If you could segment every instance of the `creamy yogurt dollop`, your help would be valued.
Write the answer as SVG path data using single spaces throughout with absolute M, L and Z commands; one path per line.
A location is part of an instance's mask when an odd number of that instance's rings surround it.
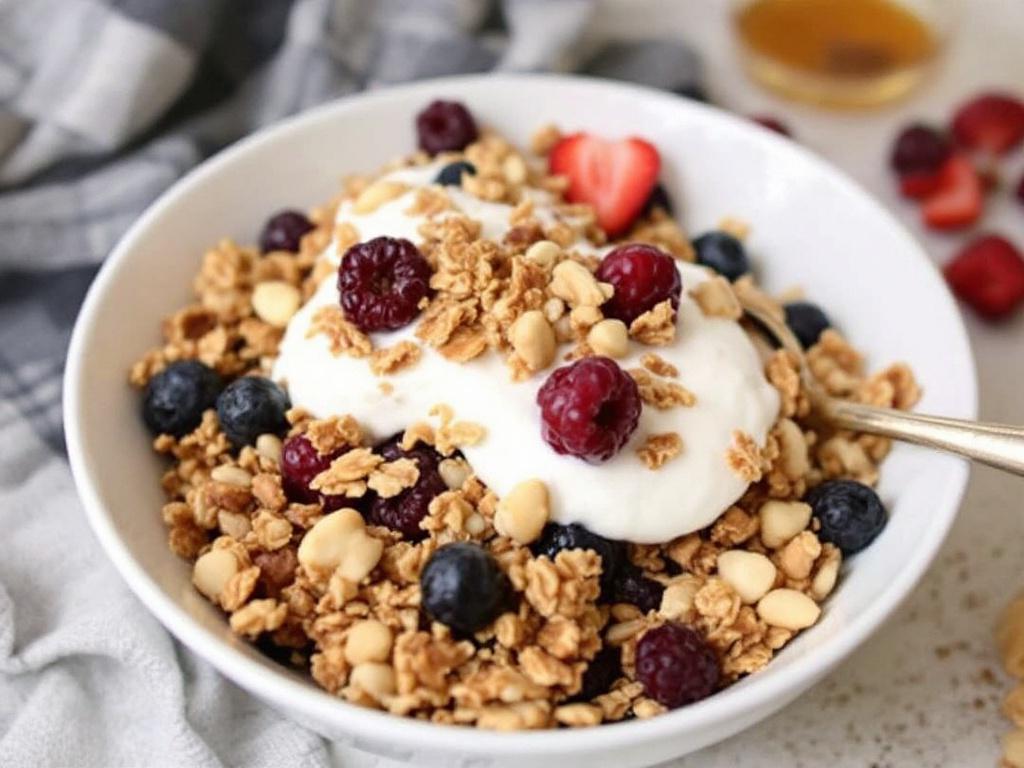
M 661 410 L 645 405 L 637 428 L 624 450 L 599 466 L 555 453 L 541 437 L 540 414 L 534 399 L 548 372 L 514 383 L 503 357 L 491 351 L 468 363 L 452 363 L 425 344 L 420 362 L 386 377 L 392 388 L 385 393 L 365 358 L 332 355 L 325 335 L 306 336 L 316 309 L 340 302 L 335 279 L 328 278 L 288 325 L 272 375 L 286 381 L 292 402 L 320 417 L 351 413 L 371 436 L 381 440 L 427 418 L 429 408 L 441 402 L 453 407 L 457 419 L 477 422 L 488 430 L 481 444 L 461 448 L 477 475 L 501 497 L 523 480 L 535 478 L 547 483 L 555 522 L 578 522 L 602 536 L 640 543 L 660 543 L 708 525 L 744 493 L 748 484 L 728 467 L 725 457 L 737 429 L 763 444 L 779 410 L 778 394 L 764 377 L 761 360 L 749 338 L 735 321 L 705 316 L 687 292 L 708 277 L 702 268 L 679 262 L 684 289 L 678 312 L 676 339 L 670 345 L 653 348 L 632 342 L 629 356 L 616 362 L 625 369 L 639 367 L 642 353 L 653 351 L 679 369 L 679 382 L 697 396 L 695 406 Z M 396 171 L 384 177 L 410 185 L 410 191 L 365 215 L 355 214 L 347 202 L 338 210 L 338 220 L 353 223 L 363 241 L 384 235 L 417 241 L 423 217 L 407 215 L 417 187 L 429 184 L 440 167 L 433 165 Z M 452 202 L 467 215 L 482 222 L 484 237 L 500 238 L 509 227 L 510 205 L 482 201 L 455 188 L 447 187 Z M 675 431 L 683 438 L 683 452 L 656 471 L 647 468 L 635 453 L 648 435 Z M 375 347 L 389 347 L 403 340 L 416 341 L 416 322 L 396 332 L 373 334 Z M 544 222 L 555 220 L 550 198 L 543 191 L 533 192 L 537 217 Z M 336 263 L 339 257 L 332 242 L 323 257 Z M 582 241 L 574 248 L 595 253 L 606 252 Z

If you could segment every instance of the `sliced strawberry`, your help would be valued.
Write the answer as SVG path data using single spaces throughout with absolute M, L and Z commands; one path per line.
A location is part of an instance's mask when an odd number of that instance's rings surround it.
M 958 109 L 951 124 L 952 132 L 958 143 L 968 148 L 985 150 L 999 154 L 1006 152 L 1018 144 L 1024 137 L 1024 103 L 1012 96 L 998 93 L 988 93 L 977 97 Z
M 900 176 L 899 181 L 901 194 L 905 197 L 913 199 L 923 199 L 931 195 L 941 187 L 942 173 L 913 173 Z
M 598 223 L 611 238 L 623 234 L 637 217 L 655 186 L 660 168 L 660 159 L 657 149 L 646 141 L 633 137 L 617 141 L 610 141 L 585 133 L 575 133 L 560 140 L 550 152 L 549 165 L 552 172 L 569 178 L 570 184 L 565 196 L 571 202 L 589 204 L 595 209 Z
M 943 230 L 959 229 L 973 224 L 981 214 L 983 201 L 981 179 L 969 160 L 961 155 L 955 154 L 946 161 L 940 173 L 941 178 L 938 189 L 924 200 L 922 210 L 925 223 L 932 228 Z
M 1016 186 L 1014 192 L 1016 198 L 1019 203 L 1024 204 L 1024 174 Z
M 954 293 L 965 301 L 984 317 L 991 319 L 998 319 L 1011 313 L 1024 299 L 1024 259 L 1014 246 L 1004 238 L 996 235 L 985 235 L 971 242 L 950 261 L 944 269 L 945 276 Z

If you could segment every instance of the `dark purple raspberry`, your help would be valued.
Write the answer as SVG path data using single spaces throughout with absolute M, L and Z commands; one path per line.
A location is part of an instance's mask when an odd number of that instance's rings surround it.
M 632 604 L 645 613 L 659 608 L 664 590 L 664 586 L 660 583 L 644 576 L 642 571 L 634 565 L 628 564 L 621 569 L 612 589 L 612 602 Z
M 493 556 L 479 545 L 467 541 L 443 546 L 434 552 L 424 567 L 420 579 L 422 607 L 431 618 L 448 626 L 458 635 L 465 637 L 485 627 L 507 609 L 511 592 L 509 582 Z
M 636 428 L 641 410 L 641 401 L 636 382 L 609 357 L 591 356 L 554 370 L 537 393 L 537 402 L 541 409 L 542 437 L 557 453 L 573 455 L 591 463 L 605 462 L 623 448 Z
M 300 212 L 292 210 L 284 210 L 271 217 L 266 223 L 262 231 L 259 241 L 261 252 L 281 251 L 298 252 L 302 237 L 315 227 L 305 215 Z
M 396 330 L 409 324 L 420 312 L 419 302 L 429 294 L 430 266 L 415 245 L 402 238 L 379 237 L 350 247 L 342 259 L 339 268 L 338 285 L 341 305 L 347 318 L 365 332 Z
M 435 100 L 417 115 L 416 120 L 419 148 L 432 155 L 447 151 L 460 151 L 478 138 L 478 132 L 475 120 L 465 106 L 458 102 Z
M 904 129 L 897 137 L 890 159 L 890 166 L 900 176 L 937 173 L 950 155 L 952 150 L 949 140 L 938 130 L 923 124 L 913 124 Z
M 434 498 L 448 489 L 437 468 L 444 457 L 428 446 L 419 444 L 406 451 L 401 450 L 395 437 L 376 449 L 378 453 L 388 462 L 403 458 L 416 460 L 419 476 L 416 483 L 396 496 L 388 498 L 375 497 L 370 507 L 369 518 L 371 523 L 384 526 L 401 533 L 406 540 L 417 541 L 425 538 L 427 532 L 420 528 L 419 524 L 427 514 L 430 503 Z
M 584 673 L 580 692 L 573 697 L 573 701 L 589 702 L 598 696 L 608 692 L 616 680 L 622 676 L 621 653 L 619 648 L 605 645 L 589 663 Z
M 720 678 L 720 669 L 715 653 L 696 630 L 679 624 L 668 623 L 649 631 L 640 639 L 636 649 L 636 677 L 643 685 L 647 695 L 669 708 L 676 708 L 705 698 L 715 691 Z
M 310 488 L 311 481 L 323 471 L 327 470 L 333 460 L 337 458 L 349 448 L 343 447 L 327 455 L 319 454 L 308 438 L 303 435 L 297 435 L 285 440 L 282 450 L 281 459 L 282 486 L 289 500 L 299 503 L 307 504 L 322 501 L 326 509 L 338 509 L 345 505 L 346 498 L 342 496 L 325 496 Z
M 596 272 L 598 280 L 612 284 L 615 290 L 614 296 L 601 307 L 605 316 L 621 320 L 628 326 L 638 317 L 665 300 L 669 300 L 674 310 L 678 308 L 682 286 L 681 278 L 673 257 L 650 245 L 630 244 L 616 248 L 604 257 Z
M 572 549 L 592 550 L 601 557 L 602 571 L 600 579 L 601 589 L 601 598 L 606 602 L 610 600 L 620 567 L 626 559 L 626 550 L 623 542 L 606 539 L 592 532 L 581 524 L 575 523 L 564 525 L 552 523 L 546 525 L 540 538 L 530 546 L 536 556 L 546 556 L 553 561 L 560 551 Z

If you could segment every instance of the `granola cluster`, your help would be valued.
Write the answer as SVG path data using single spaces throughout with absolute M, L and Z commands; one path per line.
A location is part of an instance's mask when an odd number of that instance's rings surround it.
M 570 549 L 549 557 L 530 550 L 549 520 L 548 493 L 542 482 L 528 480 L 499 500 L 458 451 L 485 438 L 487 426 L 459 420 L 455 409 L 443 404 L 406 429 L 399 446 L 429 445 L 443 457 L 438 470 L 448 489 L 431 500 L 420 542 L 368 522 L 357 509 L 368 497 L 392 498 L 416 484 L 420 470 L 412 459 L 385 460 L 350 414 L 317 419 L 297 408 L 289 412 L 290 436 L 304 435 L 321 456 L 338 454 L 310 485 L 314 491 L 352 501 L 338 510 L 289 500 L 282 487 L 280 435 L 264 434 L 252 445 L 233 450 L 212 409 L 189 435 L 156 437 L 153 448 L 171 460 L 162 481 L 168 500 L 162 511 L 172 551 L 193 562 L 194 586 L 228 615 L 231 628 L 283 663 L 308 671 L 317 684 L 351 702 L 419 719 L 503 730 L 591 725 L 664 712 L 636 680 L 636 648 L 645 632 L 669 620 L 694 626 L 718 655 L 725 684 L 760 669 L 798 632 L 815 623 L 840 574 L 841 552 L 818 538 L 805 493 L 828 478 L 851 478 L 874 485 L 889 441 L 814 425 L 794 358 L 779 350 L 766 355 L 765 376 L 779 392 L 782 409 L 765 445 L 738 431 L 724 461 L 750 485 L 744 496 L 706 529 L 657 545 L 629 545 L 628 557 L 635 570 L 664 589 L 657 608 L 601 600 L 602 558 L 592 550 Z M 411 210 L 429 216 L 420 229 L 420 249 L 433 269 L 430 298 L 417 321 L 416 342 L 380 349 L 335 306 L 319 310 L 310 332 L 327 336 L 333 353 L 362 357 L 381 377 L 417 363 L 427 345 L 457 364 L 490 352 L 504 356 L 514 378 L 527 378 L 553 364 L 561 348 L 568 360 L 598 353 L 620 358 L 631 341 L 652 347 L 631 374 L 647 407 L 662 409 L 692 407 L 695 396 L 678 381 L 679 371 L 656 353 L 675 333 L 674 312 L 666 300 L 627 326 L 600 313 L 611 287 L 595 278 L 595 259 L 571 248 L 579 238 L 604 242 L 589 207 L 562 204 L 554 221 L 539 218 L 525 188 L 562 192 L 566 179 L 549 175 L 495 134 L 488 133 L 452 158 L 472 162 L 478 173 L 462 176 L 462 188 L 481 199 L 513 204 L 512 226 L 499 242 L 481 237 L 479 223 L 455 211 L 442 187 L 419 189 Z M 339 199 L 309 215 L 316 228 L 304 236 L 299 253 L 268 253 L 224 241 L 207 253 L 195 282 L 196 301 L 164 322 L 164 343 L 134 365 L 129 379 L 139 387 L 173 360 L 197 358 L 227 377 L 269 372 L 286 322 L 334 268 L 319 256 L 333 239 L 342 252 L 361 238 L 351 224 L 334 225 L 334 212 L 343 198 L 365 213 L 408 190 L 393 182 L 354 176 Z M 514 603 L 486 629 L 460 638 L 421 611 L 420 573 L 435 550 L 451 542 L 475 542 L 493 555 L 513 589 Z M 812 373 L 830 395 L 906 409 L 920 396 L 911 372 L 900 364 L 868 376 L 859 353 L 832 329 L 807 354 Z M 735 283 L 712 278 L 694 296 L 705 315 L 739 318 L 738 294 L 779 315 L 782 306 L 745 277 Z M 636 224 L 628 239 L 652 243 L 680 259 L 693 260 L 690 241 L 666 212 L 656 209 Z M 588 666 L 608 646 L 621 650 L 621 673 L 608 689 L 581 697 Z M 644 466 L 659 471 L 684 449 L 684 435 L 649 434 L 636 452 Z M 546 128 L 533 145 L 543 153 L 557 134 Z M 400 162 L 421 165 L 423 155 Z

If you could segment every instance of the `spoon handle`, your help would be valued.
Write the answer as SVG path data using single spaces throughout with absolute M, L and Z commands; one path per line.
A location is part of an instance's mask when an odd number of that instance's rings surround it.
M 950 452 L 1024 477 L 1024 428 L 1006 425 L 982 423 L 904 412 L 891 409 L 830 399 L 824 405 L 824 416 L 831 423 L 841 428 L 888 437 Z

